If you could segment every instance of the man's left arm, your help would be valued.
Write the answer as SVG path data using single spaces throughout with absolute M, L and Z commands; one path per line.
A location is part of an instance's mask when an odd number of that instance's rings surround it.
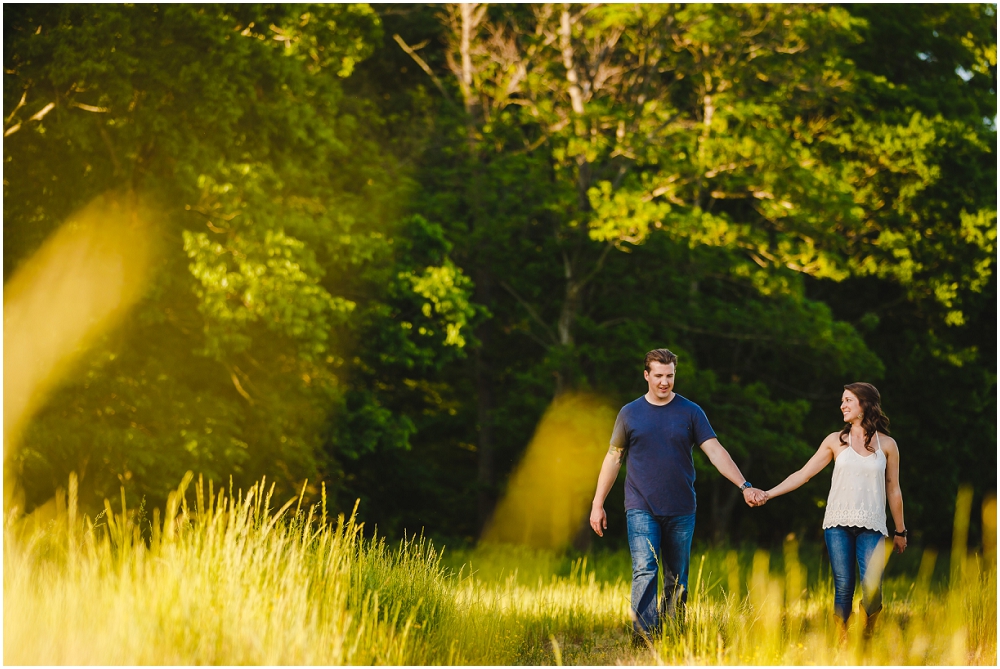
M 742 486 L 747 480 L 742 474 L 730 455 L 717 439 L 713 437 L 700 444 L 701 449 L 708 457 L 715 468 L 726 478 L 738 487 Z M 744 498 L 748 505 L 753 506 L 762 505 L 766 500 L 766 496 L 761 489 L 753 488 L 745 488 L 742 490 Z

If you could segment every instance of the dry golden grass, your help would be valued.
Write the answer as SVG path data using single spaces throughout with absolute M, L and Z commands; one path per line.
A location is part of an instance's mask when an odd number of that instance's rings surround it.
M 133 510 L 108 508 L 94 520 L 77 518 L 74 487 L 55 519 L 35 527 L 9 517 L 4 523 L 4 662 L 12 664 L 899 664 L 996 664 L 996 601 L 995 502 L 984 508 L 985 552 L 966 554 L 965 539 L 970 497 L 961 495 L 949 583 L 932 587 L 933 556 L 926 555 L 915 583 L 888 582 L 886 607 L 873 638 L 864 639 L 857 624 L 842 642 L 831 619 L 832 589 L 826 577 L 810 581 L 793 542 L 787 542 L 778 573 L 765 552 L 743 558 L 733 552 L 709 551 L 695 555 L 686 623 L 645 648 L 632 649 L 628 635 L 628 556 L 601 556 L 599 566 L 578 558 L 566 567 L 566 557 L 550 551 L 490 545 L 442 560 L 442 553 L 419 536 L 391 548 L 382 540 L 364 538 L 353 516 L 327 519 L 323 504 L 304 509 L 296 498 L 275 512 L 263 483 L 246 492 L 218 491 L 185 481 L 165 510 L 149 519 Z

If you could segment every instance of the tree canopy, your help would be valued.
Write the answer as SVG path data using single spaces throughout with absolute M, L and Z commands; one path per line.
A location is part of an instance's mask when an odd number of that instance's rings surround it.
M 641 359 L 646 350 L 665 346 L 679 354 L 678 391 L 704 407 L 723 443 L 753 483 L 772 485 L 805 462 L 825 434 L 839 428 L 837 406 L 843 384 L 862 379 L 878 385 L 900 447 L 908 523 L 925 542 L 945 541 L 959 483 L 970 482 L 981 496 L 996 488 L 996 18 L 994 5 L 470 5 L 25 5 L 4 7 L 4 282 L 68 216 L 104 192 L 135 193 L 156 215 L 160 265 L 131 316 L 97 343 L 31 422 L 12 461 L 30 509 L 43 503 L 76 470 L 83 499 L 96 507 L 119 491 L 157 505 L 189 468 L 221 484 L 246 484 L 265 474 L 285 489 L 327 490 L 342 508 L 361 497 L 361 514 L 389 533 L 420 530 L 461 540 L 478 537 L 552 397 L 584 391 L 619 406 L 642 393 Z M 720 541 L 817 531 L 827 488 L 816 480 L 799 493 L 803 502 L 743 510 L 735 490 L 696 452 L 702 536 Z

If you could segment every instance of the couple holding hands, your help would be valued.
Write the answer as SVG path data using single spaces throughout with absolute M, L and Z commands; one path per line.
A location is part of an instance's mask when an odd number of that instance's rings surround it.
M 859 565 L 866 630 L 870 632 L 881 608 L 881 578 L 886 559 L 886 501 L 894 518 L 893 549 L 902 554 L 907 542 L 899 480 L 899 450 L 888 432 L 888 419 L 881 409 L 879 392 L 868 382 L 845 385 L 840 407 L 845 425 L 842 430 L 828 435 L 805 465 L 768 491 L 755 488 L 748 482 L 720 442 L 700 406 L 673 392 L 677 356 L 665 348 L 647 352 L 644 363 L 648 393 L 620 409 L 609 448 L 600 472 L 589 524 L 600 537 L 608 524 L 603 505 L 624 461 L 628 461 L 625 491 L 627 529 L 633 569 L 631 603 L 634 633 L 647 639 L 659 631 L 661 616 L 674 617 L 686 600 L 690 551 L 695 521 L 693 446 L 699 446 L 721 474 L 740 488 L 748 505 L 755 507 L 800 487 L 834 460 L 834 470 L 823 525 L 835 585 L 834 614 L 845 626 L 851 614 L 855 584 L 855 563 Z M 657 602 L 657 566 L 662 564 L 664 577 L 663 599 Z

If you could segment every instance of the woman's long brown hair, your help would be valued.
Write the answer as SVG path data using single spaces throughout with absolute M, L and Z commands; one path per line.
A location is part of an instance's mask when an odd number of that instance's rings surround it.
M 865 448 L 874 453 L 874 449 L 869 443 L 877 430 L 889 435 L 889 420 L 881 408 L 879 391 L 871 384 L 862 382 L 857 382 L 845 385 L 844 389 L 849 391 L 857 397 L 862 411 L 862 419 L 861 424 L 865 434 Z M 840 434 L 840 441 L 842 445 L 846 444 L 846 438 L 849 434 L 851 427 L 851 423 L 846 423 Z

